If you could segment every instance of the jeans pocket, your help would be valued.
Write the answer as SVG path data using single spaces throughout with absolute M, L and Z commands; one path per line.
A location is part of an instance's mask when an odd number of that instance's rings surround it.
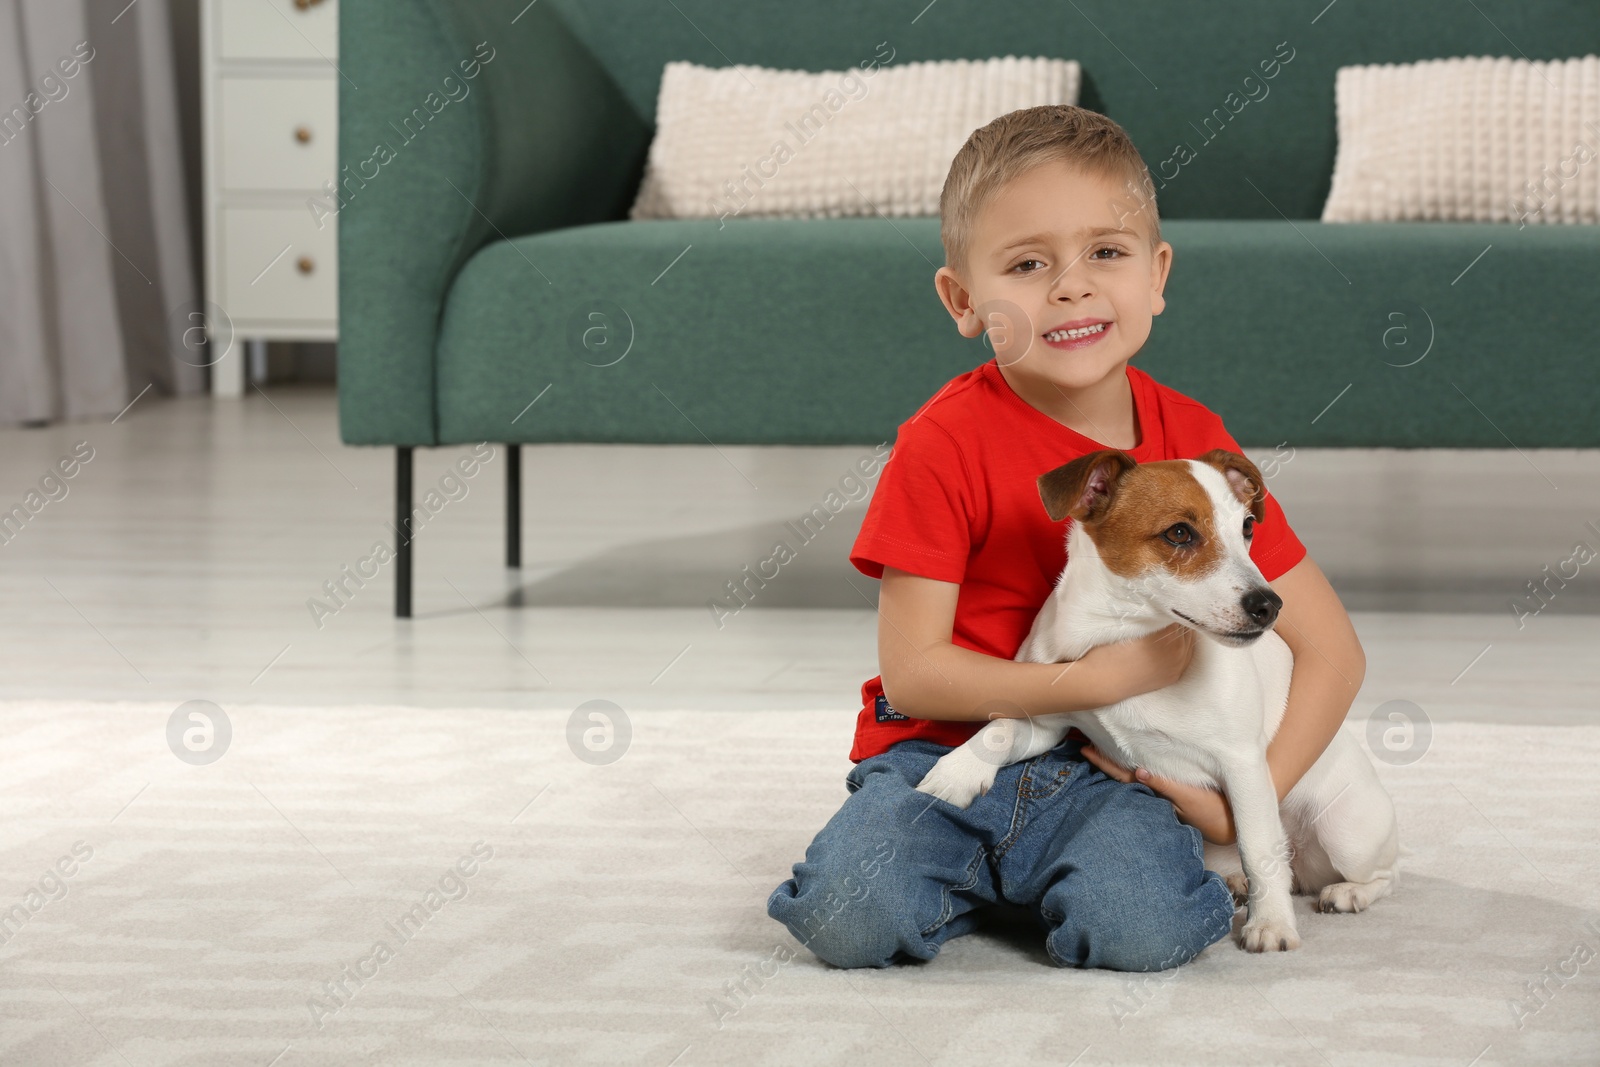
M 1025 762 L 1018 784 L 1019 797 L 1030 800 L 1044 799 L 1052 796 L 1070 781 L 1071 777 L 1080 767 L 1091 766 L 1088 762 L 1069 759 L 1059 747 Z

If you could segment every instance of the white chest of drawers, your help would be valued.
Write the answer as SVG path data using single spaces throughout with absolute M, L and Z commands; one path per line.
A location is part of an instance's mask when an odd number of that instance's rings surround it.
M 212 366 L 212 393 L 235 396 L 244 392 L 246 348 L 261 363 L 266 340 L 337 340 L 337 268 L 336 219 L 328 189 L 337 174 L 338 0 L 203 0 L 201 9 L 205 282 L 208 326 L 216 353 L 225 332 L 233 339 L 231 349 Z

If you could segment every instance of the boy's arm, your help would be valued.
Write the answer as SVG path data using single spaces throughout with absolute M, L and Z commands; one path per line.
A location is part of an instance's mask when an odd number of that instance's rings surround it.
M 1341 601 L 1318 566 L 1308 556 L 1270 584 L 1283 600 L 1276 628 L 1293 653 L 1294 664 L 1287 704 L 1281 724 L 1267 750 L 1267 759 L 1280 803 L 1318 759 L 1341 726 L 1364 679 L 1366 662 L 1363 650 Z M 1233 844 L 1237 838 L 1230 808 L 1222 793 L 1146 774 L 1138 779 L 1175 804 L 1180 820 L 1199 829 L 1205 839 L 1217 844 Z M 1089 755 L 1098 766 L 1125 782 L 1135 774 L 1096 751 Z
M 1286 711 L 1267 754 L 1280 803 L 1321 755 L 1341 727 L 1364 680 L 1367 659 L 1349 616 L 1324 574 L 1309 555 L 1271 584 L 1283 601 L 1276 628 L 1293 653 L 1294 665 Z
M 979 721 L 1000 717 L 1061 713 L 1100 707 L 1174 683 L 1187 665 L 1193 649 L 1193 632 L 1176 624 L 1144 639 L 1096 648 L 1077 661 L 1063 664 L 1018 663 L 958 646 L 951 641 L 960 586 L 884 566 L 879 599 L 879 661 L 885 698 L 900 713 L 921 719 Z

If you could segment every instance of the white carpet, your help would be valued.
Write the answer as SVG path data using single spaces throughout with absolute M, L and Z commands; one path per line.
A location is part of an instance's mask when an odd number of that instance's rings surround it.
M 1316 915 L 1297 897 L 1304 948 L 1285 955 L 1249 956 L 1223 941 L 1183 968 L 1148 976 L 1051 968 L 1036 930 L 1012 917 L 948 944 L 936 960 L 876 972 L 824 967 L 763 912 L 767 896 L 843 798 L 852 712 L 638 712 L 627 752 L 611 765 L 587 765 L 567 746 L 568 711 L 423 710 L 394 707 L 229 707 L 232 744 L 215 764 L 191 767 L 169 751 L 165 729 L 176 703 L 0 703 L 0 917 L 15 904 L 0 952 L 0 1062 L 26 1065 L 602 1063 L 609 1064 L 975 1063 L 1417 1065 L 1600 1064 L 1600 811 L 1592 781 L 1600 760 L 1600 728 L 1437 723 L 1428 754 L 1410 767 L 1377 766 L 1397 802 L 1409 855 L 1396 893 L 1362 915 Z M 324 988 L 372 958 L 341 1007 Z M 416 904 L 421 917 L 403 940 L 390 927 Z M 472 875 L 452 883 L 446 873 L 465 856 Z

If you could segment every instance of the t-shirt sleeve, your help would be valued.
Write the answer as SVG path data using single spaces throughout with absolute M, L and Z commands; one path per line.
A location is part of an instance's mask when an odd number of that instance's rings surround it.
M 961 449 L 950 433 L 924 414 L 901 424 L 889 461 L 883 469 L 849 557 L 852 564 L 864 575 L 881 579 L 885 565 L 925 577 L 958 584 L 963 581 L 971 547 L 975 496 Z
M 1286 573 L 1305 558 L 1307 550 L 1289 524 L 1282 508 L 1277 499 L 1268 488 L 1266 492 L 1264 520 L 1256 524 L 1249 554 L 1266 581 L 1272 582 Z M 1220 418 L 1213 413 L 1216 422 L 1206 449 L 1223 448 L 1243 455 L 1244 451 L 1226 430 Z

